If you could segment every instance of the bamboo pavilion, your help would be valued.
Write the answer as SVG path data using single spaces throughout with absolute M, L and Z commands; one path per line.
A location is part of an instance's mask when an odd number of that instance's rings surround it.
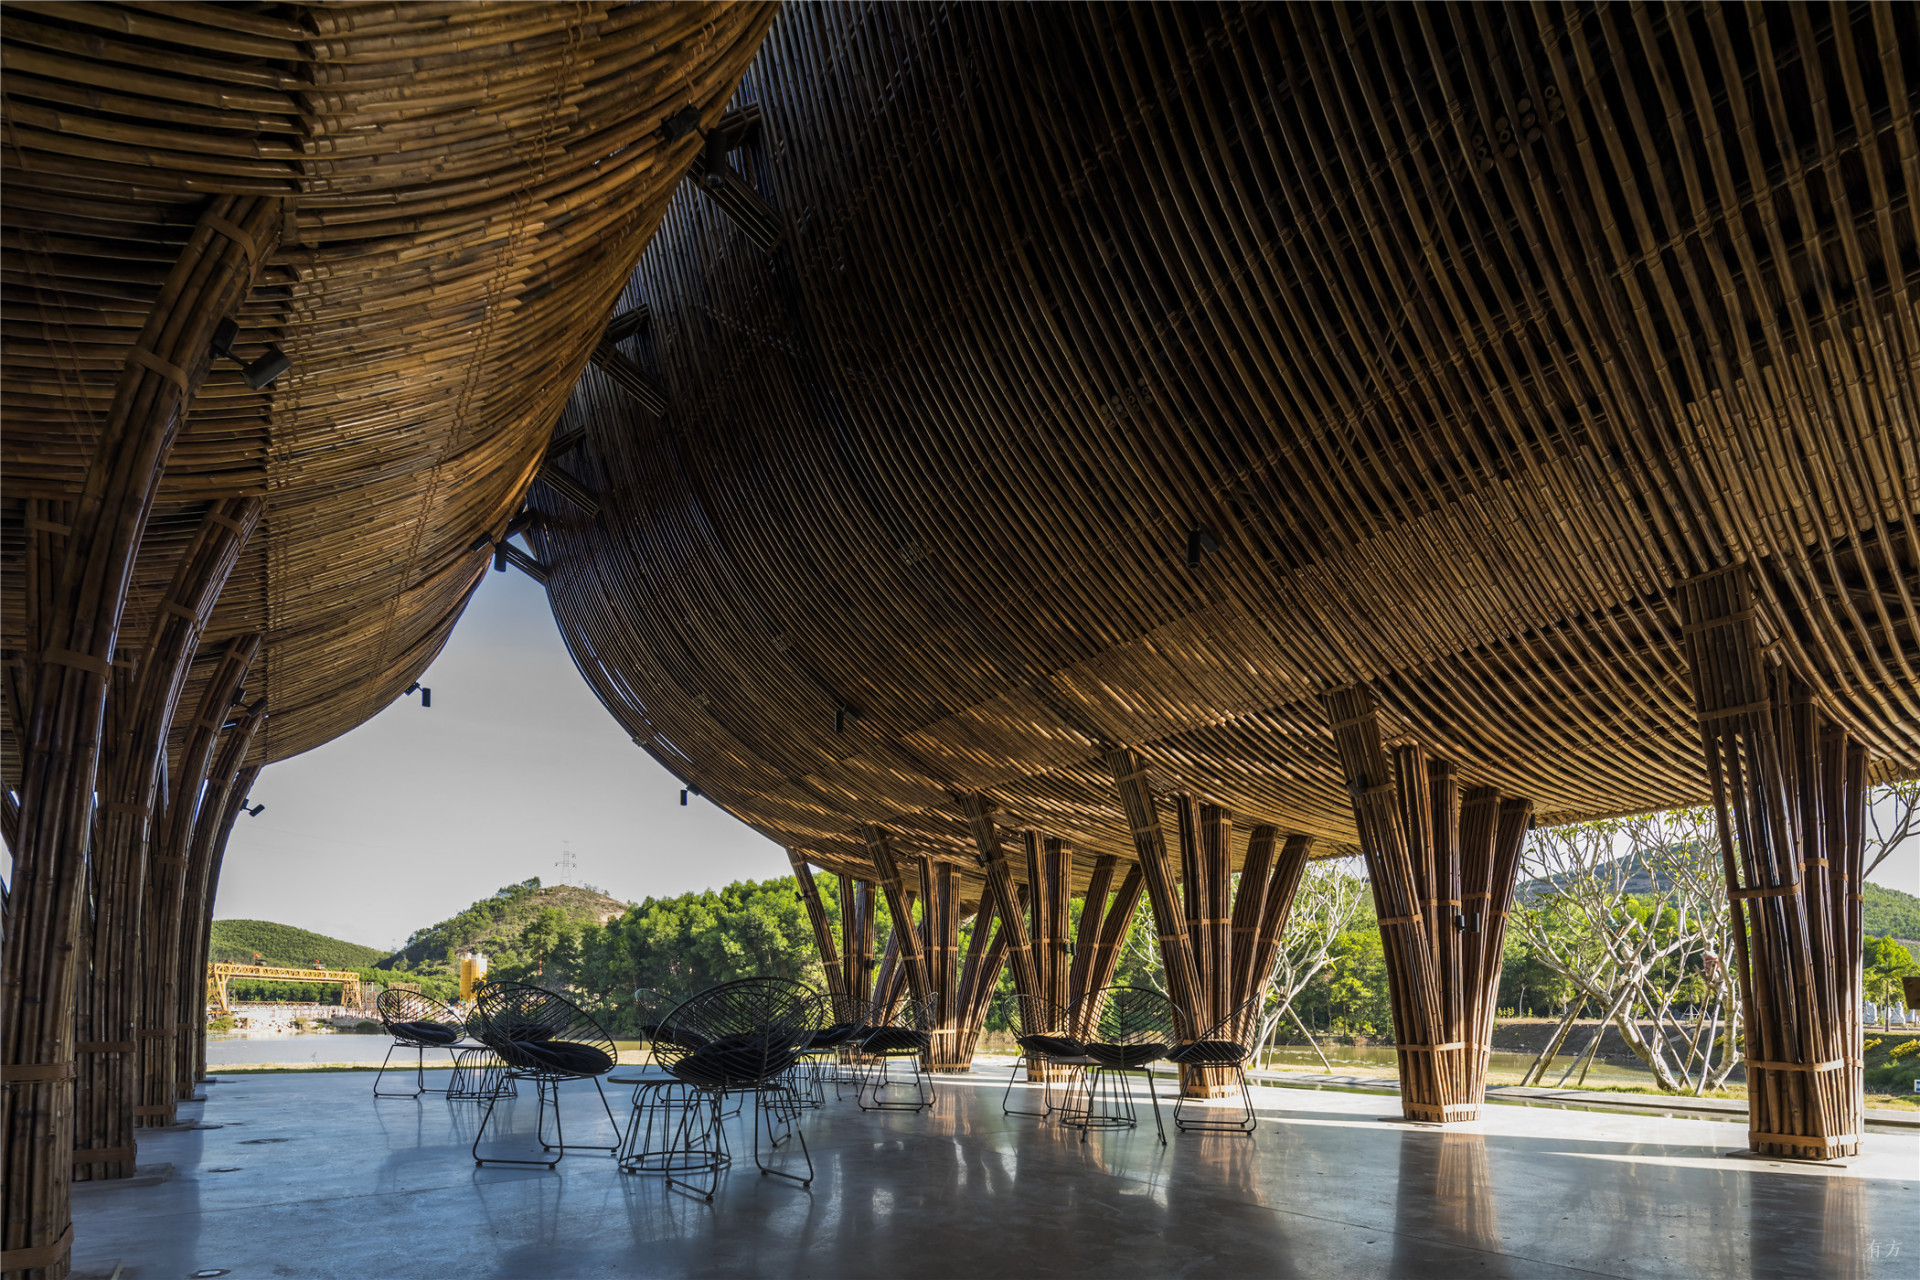
M 1820 1159 L 1858 1150 L 1862 803 L 1869 782 L 1920 775 L 1920 16 L 1903 6 L 873 5 L 421 3 L 9 3 L 4 13 L 1 625 L 7 882 L 3 1270 L 66 1275 L 70 1181 L 126 1177 L 143 1127 L 167 1125 L 204 1070 L 199 979 L 225 838 L 259 770 L 343 734 L 415 686 L 491 562 L 538 576 L 582 673 L 634 742 L 699 793 L 787 848 L 837 997 L 866 1002 L 910 992 L 938 1011 L 938 1067 L 965 1071 L 997 975 L 1059 1002 L 1104 985 L 1137 902 L 1151 902 L 1173 1001 L 1205 1023 L 1257 993 L 1307 859 L 1356 849 L 1367 858 L 1389 962 L 1406 1115 L 1445 1124 L 1480 1114 L 1506 907 L 1531 825 L 1715 803 L 1742 947 L 1754 1150 Z M 912 927 L 874 956 L 876 901 Z M 839 876 L 842 919 L 828 921 L 814 874 Z

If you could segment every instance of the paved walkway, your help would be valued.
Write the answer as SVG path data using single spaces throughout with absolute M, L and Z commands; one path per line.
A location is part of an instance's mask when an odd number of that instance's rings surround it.
M 818 1175 L 810 1190 L 755 1175 L 750 1158 L 724 1176 L 713 1205 L 667 1191 L 658 1179 L 620 1175 L 606 1156 L 572 1155 L 555 1172 L 473 1168 L 468 1152 L 481 1108 L 436 1097 L 374 1101 L 370 1073 L 230 1076 L 183 1113 L 211 1127 L 153 1134 L 141 1143 L 142 1164 L 173 1166 L 164 1182 L 77 1189 L 76 1274 L 136 1280 L 217 1271 L 247 1277 L 396 1278 L 675 1276 L 1014 1278 L 1042 1275 L 1121 1277 L 1570 1277 L 1574 1276 L 1912 1278 L 1920 1263 L 1920 1136 L 1871 1134 L 1866 1154 L 1846 1169 L 1725 1158 L 1744 1141 L 1744 1126 L 1717 1120 L 1504 1106 L 1457 1132 L 1391 1122 L 1395 1103 L 1384 1095 L 1288 1088 L 1256 1090 L 1263 1123 L 1255 1140 L 1174 1134 L 1163 1149 L 1150 1128 L 1080 1137 L 1055 1125 L 1001 1115 L 1001 1071 L 944 1080 L 932 1115 L 869 1115 L 833 1102 L 805 1123 Z M 606 1122 L 589 1088 L 570 1087 L 565 1098 L 569 1137 L 605 1140 Z M 532 1090 L 501 1114 L 503 1147 L 531 1144 Z

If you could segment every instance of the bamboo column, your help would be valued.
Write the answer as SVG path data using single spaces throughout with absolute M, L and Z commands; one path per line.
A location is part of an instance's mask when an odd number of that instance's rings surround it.
M 1072 859 L 1071 847 L 1064 841 L 1029 831 L 1024 835 L 1031 921 L 1030 941 L 1034 955 L 1036 993 L 1058 1008 L 1067 1004 L 1072 945 L 1069 936 Z
M 176 1113 L 179 1041 L 181 962 L 190 905 L 198 902 L 191 858 L 199 814 L 227 716 L 262 639 L 258 632 L 230 639 L 206 685 L 179 758 L 179 777 L 170 779 L 171 787 L 155 824 L 144 902 L 145 921 L 142 1020 L 136 1032 L 140 1099 L 133 1108 L 137 1127 L 171 1126 Z M 201 989 L 196 974 L 189 984 L 196 993 Z
M 959 1065 L 954 1070 L 968 1070 L 1010 952 L 1009 939 L 1012 932 L 984 898 L 973 906 L 974 929 L 968 948 L 957 997 L 953 1058 Z
M 927 1013 L 933 1048 L 927 1066 L 929 1070 L 966 1071 L 970 1061 L 959 1058 L 958 955 L 958 931 L 961 909 L 958 873 L 952 864 L 923 856 L 917 859 L 921 888 L 921 940 L 925 955 L 928 980 Z
M 892 922 L 889 944 L 889 961 L 897 954 L 899 968 L 914 999 L 925 1002 L 931 994 L 931 985 L 912 910 L 915 894 L 907 886 L 886 832 L 877 826 L 869 826 L 865 836 L 869 854 L 875 866 L 876 878 L 887 901 Z M 890 994 L 883 985 L 876 995 Z
M 873 992 L 873 957 L 876 922 L 874 883 L 843 874 L 839 878 L 845 988 L 854 1009 L 870 1004 Z
M 1785 1158 L 1830 1159 L 1858 1153 L 1863 1122 L 1859 968 L 1866 755 L 1814 700 L 1810 688 L 1782 666 L 1770 665 L 1755 620 L 1755 605 L 1745 565 L 1734 565 L 1680 584 L 1679 595 L 1696 708 L 1719 821 L 1719 835 L 1736 927 L 1733 932 L 1745 1014 L 1751 1147 L 1758 1153 Z
M 1108 761 L 1120 795 L 1155 920 L 1170 999 L 1190 1028 L 1197 1029 L 1203 1007 L 1200 984 L 1186 919 L 1172 875 L 1158 811 L 1141 762 L 1131 749 L 1121 748 L 1109 753 Z
M 993 820 L 994 804 L 980 793 L 964 793 L 958 797 L 984 869 L 988 891 L 1004 927 L 1009 930 L 1009 944 L 1016 991 L 1024 995 L 1037 994 L 1038 982 L 1031 943 L 1022 913 L 1018 905 L 1007 857 L 1000 841 L 998 828 Z
M 1277 862 L 1272 853 L 1279 833 L 1270 825 L 1258 825 L 1251 830 L 1237 890 L 1233 886 L 1230 845 L 1233 815 L 1223 807 L 1201 803 L 1184 794 L 1173 797 L 1181 848 L 1184 900 L 1167 877 L 1165 847 L 1153 796 L 1134 753 L 1122 750 L 1110 757 L 1139 853 L 1138 869 L 1152 900 L 1170 995 L 1181 1014 L 1182 1035 L 1198 1036 L 1218 1027 L 1219 1035 L 1237 1037 L 1249 1034 L 1258 1011 L 1248 1005 L 1266 986 L 1288 914 L 1313 842 L 1308 836 L 1290 836 Z M 1220 1068 L 1181 1066 L 1180 1076 L 1183 1095 L 1200 1098 L 1229 1096 L 1238 1090 L 1238 1076 Z
M 811 867 L 799 850 L 789 849 L 788 854 L 800 896 L 808 914 L 833 1004 L 833 1022 L 847 1015 L 848 1003 L 847 977 Z
M 1351 793 L 1383 938 L 1405 1116 L 1439 1124 L 1477 1119 L 1484 1101 L 1485 1079 L 1506 920 L 1532 804 L 1483 788 L 1470 790 L 1462 802 L 1451 763 L 1430 760 L 1419 746 L 1400 747 L 1389 767 L 1375 705 L 1367 688 L 1355 684 L 1332 691 L 1325 697 L 1339 759 Z
M 77 1039 L 75 1180 L 128 1177 L 135 1166 L 135 1057 L 147 847 L 156 794 L 165 765 L 165 745 L 179 697 L 209 614 L 263 508 L 258 498 L 237 498 L 213 504 L 183 556 L 130 674 L 118 682 L 109 704 L 119 723 L 105 751 L 87 978 L 80 992 Z
M 1110 986 L 1120 958 L 1121 949 L 1145 884 L 1139 864 L 1130 865 L 1109 902 L 1109 891 L 1118 860 L 1110 855 L 1100 855 L 1096 860 L 1084 899 L 1065 1003 L 1070 1006 L 1078 1005 L 1086 994 Z M 1078 1030 L 1097 1022 L 1097 1013 L 1089 1009 L 1079 1021 Z
M 131 571 L 165 466 L 191 401 L 211 362 L 213 332 L 249 292 L 266 255 L 277 245 L 283 218 L 279 197 L 218 197 L 209 202 L 123 366 L 68 533 L 58 579 L 25 680 L 32 695 L 19 792 L 21 814 L 5 942 L 7 979 L 0 1002 L 9 1103 L 4 1114 L 5 1227 L 0 1227 L 0 1269 L 38 1276 L 64 1276 L 71 1246 L 70 1187 L 74 1138 L 76 964 L 106 697 Z
M 234 825 L 261 770 L 261 766 L 246 766 L 239 771 L 229 790 L 213 842 L 213 854 L 209 871 L 210 885 L 200 923 L 197 959 L 190 975 L 195 981 L 191 1035 L 193 1048 L 190 1081 L 194 1086 L 207 1079 L 206 1046 L 206 1023 L 203 986 L 198 982 L 208 971 L 210 960 L 210 938 L 213 906 L 217 898 L 217 888 L 226 850 Z
M 195 816 L 180 904 L 181 914 L 174 986 L 174 1091 L 176 1098 L 192 1097 L 198 1082 L 199 1037 L 204 1033 L 205 958 L 219 863 L 240 802 L 246 797 L 240 779 L 251 779 L 257 772 L 243 767 L 253 738 L 265 716 L 265 697 L 250 704 L 225 734 Z

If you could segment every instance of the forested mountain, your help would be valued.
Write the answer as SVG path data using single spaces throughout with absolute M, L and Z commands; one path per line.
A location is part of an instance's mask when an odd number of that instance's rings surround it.
M 382 949 L 360 945 L 284 924 L 250 919 L 214 920 L 210 934 L 210 959 L 214 962 L 269 965 L 279 967 L 310 968 L 316 963 L 327 969 L 354 969 L 376 965 L 388 954 Z
M 498 968 L 501 963 L 512 965 L 522 949 L 519 943 L 530 927 L 545 920 L 549 934 L 556 928 L 576 930 L 585 925 L 598 926 L 625 913 L 630 905 L 592 888 L 566 885 L 543 886 L 537 876 L 517 884 L 506 886 L 448 919 L 414 932 L 401 950 L 383 961 L 385 967 L 416 970 L 451 968 L 462 951 L 476 949 L 488 955 Z
M 1908 940 L 1920 940 L 1920 897 L 1869 882 L 1863 886 L 1863 933 L 1874 936 L 1888 936 Z

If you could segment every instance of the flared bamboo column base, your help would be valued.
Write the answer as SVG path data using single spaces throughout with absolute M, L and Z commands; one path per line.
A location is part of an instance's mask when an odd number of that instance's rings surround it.
M 1237 1073 L 1232 1068 L 1181 1065 L 1179 1069 L 1179 1096 L 1197 1099 L 1212 1099 L 1238 1097 L 1240 1093 L 1240 1082 Z
M 1850 1107 L 1844 1093 L 1850 1086 L 1855 1098 L 1859 1097 L 1858 1067 L 1850 1080 L 1840 1068 L 1829 1072 L 1766 1068 L 1749 1065 L 1747 1070 L 1750 1114 L 1749 1144 L 1753 1153 L 1771 1158 L 1824 1161 L 1859 1155 L 1861 1147 L 1858 1102 Z M 1793 1128 L 1817 1129 L 1823 1116 L 1855 1121 L 1852 1132 L 1792 1133 Z
M 1464 1123 L 1480 1119 L 1484 1104 L 1486 1051 L 1472 1052 L 1460 1047 L 1432 1050 L 1403 1046 L 1398 1053 L 1403 1113 L 1407 1120 L 1439 1124 Z
M 1031 1083 L 1062 1083 L 1071 1081 L 1079 1068 L 1050 1063 L 1027 1060 L 1024 1078 Z

